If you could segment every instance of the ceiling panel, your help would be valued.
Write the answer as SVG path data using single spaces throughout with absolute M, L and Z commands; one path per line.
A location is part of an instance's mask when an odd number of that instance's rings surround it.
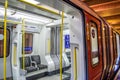
M 85 3 L 89 5 L 89 7 L 90 7 L 98 14 L 106 20 L 107 20 L 107 22 L 111 25 L 112 25 L 113 28 L 118 28 L 116 29 L 120 28 L 120 0 L 90 0 L 88 1 L 84 1 Z
M 84 2 L 88 4 L 89 6 L 94 5 L 105 3 L 113 1 L 120 1 L 118 0 L 88 0 L 90 1 L 85 0 Z
M 113 8 L 115 9 L 110 9 L 102 11 L 96 11 L 100 16 L 105 17 L 115 16 L 120 14 L 120 8 Z
M 102 11 L 110 9 L 119 8 L 120 8 L 120 1 L 113 1 L 105 3 L 89 6 L 96 11 Z

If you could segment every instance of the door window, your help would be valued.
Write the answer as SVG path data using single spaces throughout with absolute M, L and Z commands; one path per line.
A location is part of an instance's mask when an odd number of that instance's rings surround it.
M 31 54 L 33 49 L 33 34 L 31 33 L 25 33 L 25 54 Z
M 97 24 L 95 22 L 91 21 L 90 22 L 90 28 L 91 42 L 91 54 L 92 64 L 93 66 L 97 64 L 98 64 L 99 60 L 99 55 L 98 52 L 99 54 L 98 49 L 98 39 L 97 28 Z

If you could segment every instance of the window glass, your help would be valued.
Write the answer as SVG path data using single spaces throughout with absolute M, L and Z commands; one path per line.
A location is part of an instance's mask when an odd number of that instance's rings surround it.
M 32 53 L 33 45 L 33 34 L 31 33 L 25 33 L 25 54 L 31 54 Z
M 98 52 L 99 54 L 98 49 L 98 40 L 97 31 L 97 27 L 96 23 L 91 21 L 90 23 L 90 27 L 91 41 L 91 52 L 92 64 L 93 66 L 97 64 L 99 61 L 99 57 Z
M 4 48 L 4 30 L 2 29 L 0 29 L 0 58 L 3 58 L 4 54 L 3 50 Z M 6 52 L 6 56 L 10 55 L 9 54 L 9 40 L 10 42 L 9 37 L 9 31 L 7 29 L 7 39 Z

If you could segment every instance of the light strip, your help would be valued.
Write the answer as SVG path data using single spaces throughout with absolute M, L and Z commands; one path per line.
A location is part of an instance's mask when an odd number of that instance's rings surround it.
M 63 13 L 58 10 L 49 6 L 42 4 L 38 5 L 47 9 L 51 10 L 60 14 L 61 14 Z
M 30 5 L 42 10 L 52 13 L 57 15 L 61 15 L 61 14 L 57 12 L 47 8 L 43 6 L 37 5 L 28 1 L 29 0 L 17 0 L 22 2 Z
M 40 21 L 36 21 L 28 19 L 25 19 L 25 23 L 30 23 L 37 24 L 47 24 L 42 22 L 42 23 Z
M 24 18 L 26 20 L 27 19 L 40 22 L 44 23 L 48 23 L 52 21 L 52 19 L 48 19 L 41 16 L 31 15 L 33 14 L 24 13 L 18 12 L 17 16 L 20 17 Z
M 39 24 L 45 24 L 49 23 L 53 21 L 52 19 L 44 18 L 46 17 L 39 16 L 32 14 L 24 12 L 16 11 L 17 12 L 13 15 L 10 15 L 13 13 L 11 12 L 15 10 L 9 9 L 6 11 L 8 12 L 7 16 L 15 19 L 19 19 L 19 21 L 22 17 L 23 19 L 24 17 L 25 21 L 29 21 L 28 20 L 32 22 L 33 20 L 33 24 L 36 20 L 37 24 L 39 21 Z M 0 15 L 4 17 L 3 14 L 4 16 L 4 11 L 3 13 L 4 8 L 0 7 Z
M 27 1 L 34 4 L 39 4 L 41 3 L 35 0 L 25 0 Z

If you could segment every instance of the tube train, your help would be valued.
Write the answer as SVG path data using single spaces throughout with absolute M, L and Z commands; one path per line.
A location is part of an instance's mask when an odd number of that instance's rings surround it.
M 119 69 L 120 43 L 120 38 L 119 33 L 115 30 L 103 19 L 99 16 L 85 4 L 79 0 L 38 0 L 40 1 L 34 0 L 9 0 L 8 3 L 8 9 L 6 5 L 5 9 L 3 4 L 7 4 L 7 0 L 1 0 L 0 3 L 0 80 L 57 80 L 61 79 L 66 80 L 113 80 L 117 73 Z M 6 44 L 4 43 L 5 39 L 4 28 L 5 30 L 5 21 L 7 21 L 7 31 L 5 32 L 7 36 L 6 39 Z M 7 17 L 3 14 L 7 13 Z M 6 8 L 7 12 L 5 12 L 4 12 Z M 5 51 L 3 51 L 6 50 L 6 54 Z

